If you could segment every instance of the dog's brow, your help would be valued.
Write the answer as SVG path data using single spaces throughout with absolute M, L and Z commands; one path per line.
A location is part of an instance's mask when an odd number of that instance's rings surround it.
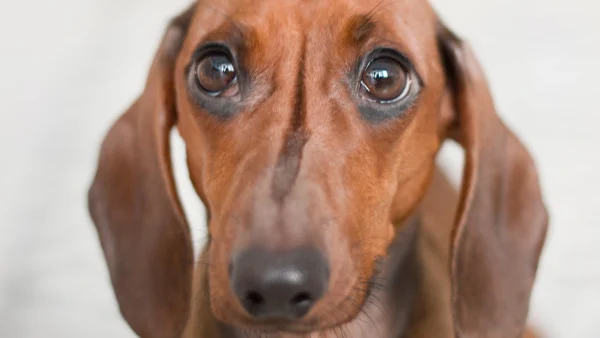
M 205 41 L 221 41 L 226 42 L 237 48 L 243 49 L 253 41 L 255 36 L 252 30 L 244 26 L 239 23 L 234 22 L 233 20 L 229 20 L 227 23 L 207 34 L 203 39 Z
M 219 15 L 223 16 L 234 30 L 238 30 L 234 34 L 244 41 L 248 41 L 245 39 L 250 37 L 250 35 L 247 28 L 238 22 L 229 14 L 225 11 L 209 4 L 204 2 L 200 2 L 196 3 L 207 9 L 215 12 Z
M 371 35 L 375 27 L 375 23 L 369 15 L 363 14 L 361 15 L 356 15 L 351 18 L 346 27 L 346 32 L 348 40 L 353 43 L 359 43 L 363 41 Z
M 185 71 L 187 73 L 195 60 L 198 60 L 205 51 L 207 44 L 215 43 L 218 44 L 224 44 L 235 50 L 238 58 L 243 60 L 249 49 L 255 42 L 256 36 L 254 31 L 238 23 L 229 20 L 226 24 L 221 26 L 205 35 L 196 45 L 194 52 L 192 54 L 190 63 L 186 66 Z

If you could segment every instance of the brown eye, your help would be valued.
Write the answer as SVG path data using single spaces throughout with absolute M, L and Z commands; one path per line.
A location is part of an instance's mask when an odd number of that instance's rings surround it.
M 196 70 L 196 74 L 197 82 L 201 89 L 210 95 L 215 96 L 219 95 L 230 96 L 237 93 L 237 75 L 235 67 L 229 57 L 223 53 L 213 53 L 205 56 L 197 63 Z
M 409 73 L 400 62 L 388 57 L 382 57 L 372 60 L 362 74 L 361 84 L 363 88 L 372 99 L 379 101 L 395 101 L 403 98 L 409 93 L 411 84 Z

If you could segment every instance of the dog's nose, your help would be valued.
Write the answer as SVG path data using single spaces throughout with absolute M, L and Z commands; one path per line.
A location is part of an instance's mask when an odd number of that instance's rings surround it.
M 327 261 L 320 251 L 309 249 L 298 249 L 286 252 L 269 252 L 258 249 L 248 249 L 236 255 L 232 263 L 230 280 L 233 291 L 249 314 L 258 319 L 287 319 L 291 320 L 303 317 L 325 293 L 327 289 L 329 276 L 329 269 Z

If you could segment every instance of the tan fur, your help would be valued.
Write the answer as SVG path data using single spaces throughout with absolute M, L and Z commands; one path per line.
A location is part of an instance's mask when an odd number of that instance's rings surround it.
M 122 314 L 141 337 L 231 338 L 274 330 L 268 337 L 337 336 L 371 337 L 374 331 L 383 338 L 408 337 L 521 337 L 525 331 L 530 295 L 548 223 L 534 163 L 525 148 L 497 115 L 485 78 L 470 47 L 447 29 L 427 2 L 415 0 L 373 2 L 366 0 L 305 1 L 287 0 L 216 0 L 200 2 L 172 22 L 156 55 L 145 90 L 138 101 L 113 125 L 102 147 L 97 174 L 90 192 L 90 210 L 101 239 Z M 229 285 L 229 267 L 232 256 L 252 246 L 275 252 L 303 247 L 315 248 L 326 255 L 330 269 L 328 290 L 304 318 L 271 326 L 247 314 Z M 413 103 L 391 118 L 378 121 L 366 119 L 357 90 L 357 64 L 377 47 L 391 48 L 411 61 L 421 87 Z M 188 226 L 175 192 L 169 157 L 168 132 L 176 126 L 185 142 L 191 181 L 208 210 L 210 238 L 196 267 L 193 260 Z M 192 73 L 195 52 L 204 44 L 224 43 L 240 62 L 240 95 L 229 98 L 211 98 L 198 94 Z M 456 141 L 465 149 L 466 161 L 460 192 L 455 191 L 436 167 L 437 152 L 448 138 Z M 381 276 L 385 287 L 378 291 L 368 281 Z M 375 271 L 381 257 L 384 271 Z

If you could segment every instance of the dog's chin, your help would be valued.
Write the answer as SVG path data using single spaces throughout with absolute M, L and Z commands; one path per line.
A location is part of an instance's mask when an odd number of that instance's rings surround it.
M 256 321 L 240 323 L 241 322 L 224 322 L 239 330 L 249 332 L 256 332 L 268 334 L 278 334 L 288 336 L 293 336 L 297 335 L 304 336 L 307 334 L 312 333 L 325 332 L 330 330 L 334 330 L 339 327 L 342 327 L 356 318 L 360 312 L 360 308 L 357 313 L 347 314 L 340 314 L 339 318 L 332 318 L 336 316 L 330 314 L 331 318 L 321 318 L 317 317 L 309 321 L 276 320 L 270 321 Z
M 239 330 L 246 332 L 255 332 L 268 335 L 273 335 L 276 337 L 279 335 L 286 337 L 306 337 L 307 334 L 312 334 L 326 332 L 340 328 L 352 321 L 355 320 L 358 314 L 356 314 L 338 322 L 331 322 L 325 325 L 288 321 L 280 321 L 255 323 L 250 325 L 234 326 Z
M 308 334 L 318 332 L 325 331 L 329 328 L 306 324 L 290 322 L 287 323 L 283 322 L 269 324 L 265 323 L 261 325 L 254 326 L 249 328 L 241 328 L 241 330 L 251 332 L 257 332 L 266 334 L 292 336 L 304 336 Z
M 323 304 L 322 308 L 327 310 L 316 316 L 309 316 L 305 319 L 295 320 L 250 320 L 246 318 L 245 320 L 238 320 L 231 318 L 226 318 L 220 319 L 222 322 L 236 329 L 247 333 L 251 332 L 269 335 L 289 337 L 293 337 L 300 336 L 305 338 L 307 334 L 314 333 L 312 334 L 339 330 L 343 331 L 343 327 L 349 323 L 357 319 L 360 313 L 365 311 L 364 306 L 368 303 L 371 293 L 371 289 L 369 286 L 363 295 L 350 294 L 339 304 Z M 363 301 L 359 304 L 356 298 L 360 296 Z

